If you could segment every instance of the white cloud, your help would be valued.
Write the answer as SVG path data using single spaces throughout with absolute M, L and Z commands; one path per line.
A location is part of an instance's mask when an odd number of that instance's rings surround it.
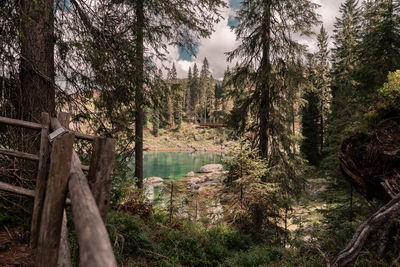
M 187 77 L 187 72 L 190 66 L 192 68 L 195 62 L 198 66 L 200 70 L 205 56 L 207 57 L 209 64 L 211 73 L 215 79 L 222 79 L 225 69 L 228 64 L 225 53 L 234 49 L 237 45 L 236 37 L 234 33 L 227 24 L 229 15 L 233 13 L 229 8 L 225 8 L 222 12 L 223 17 L 218 24 L 214 25 L 214 31 L 210 38 L 201 39 L 197 55 L 192 62 L 181 60 L 175 62 L 179 79 Z M 172 56 L 173 60 L 179 59 L 178 49 L 174 48 L 171 52 L 170 59 Z
M 229 15 L 232 15 L 232 10 L 228 8 L 223 10 L 223 18 L 219 23 L 214 26 L 215 32 L 207 39 L 201 39 L 197 57 L 191 62 L 182 60 L 176 61 L 179 57 L 178 49 L 174 47 L 169 48 L 170 54 L 168 58 L 171 63 L 175 60 L 178 76 L 180 78 L 186 78 L 188 69 L 196 63 L 200 70 L 204 57 L 207 57 L 213 77 L 217 79 L 223 79 L 223 74 L 228 64 L 225 53 L 231 51 L 239 44 L 234 33 L 227 24 Z M 322 6 L 317 10 L 321 15 L 321 19 L 330 37 L 332 36 L 335 17 L 339 16 L 339 6 L 345 0 L 312 0 Z M 311 51 L 316 51 L 316 38 L 315 36 L 311 38 L 304 38 L 301 42 L 308 45 Z M 320 25 L 316 25 L 314 29 L 317 34 L 319 31 Z M 228 65 L 233 65 L 236 63 L 232 63 Z M 331 38 L 329 42 L 333 42 Z

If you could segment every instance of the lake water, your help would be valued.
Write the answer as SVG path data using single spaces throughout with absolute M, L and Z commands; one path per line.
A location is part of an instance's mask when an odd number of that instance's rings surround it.
M 210 164 L 221 163 L 222 155 L 218 153 L 202 152 L 198 152 L 194 153 L 190 152 L 145 152 L 144 155 L 144 178 L 153 176 L 158 177 L 167 178 L 167 177 L 176 179 L 185 176 L 188 172 L 192 171 L 197 172 L 203 165 Z

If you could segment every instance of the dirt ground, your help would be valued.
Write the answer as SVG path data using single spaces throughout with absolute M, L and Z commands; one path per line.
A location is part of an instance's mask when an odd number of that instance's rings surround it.
M 0 266 L 4 267 L 15 266 L 34 266 L 35 251 L 29 247 L 29 237 L 26 231 L 21 227 L 16 227 L 6 226 L 2 225 L 4 226 L 0 226 Z

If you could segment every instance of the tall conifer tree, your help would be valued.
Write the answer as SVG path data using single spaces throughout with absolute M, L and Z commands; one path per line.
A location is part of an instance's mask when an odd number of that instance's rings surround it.
M 386 82 L 388 73 L 400 68 L 400 2 L 391 0 L 378 0 L 376 1 L 367 1 L 363 2 L 363 20 L 361 32 L 361 40 L 358 47 L 360 62 L 357 73 L 357 81 L 360 83 L 358 87 L 362 98 L 366 98 L 377 97 L 377 90 Z
M 357 83 L 355 76 L 358 62 L 357 51 L 357 46 L 360 36 L 360 29 L 361 15 L 357 0 L 346 0 L 340 7 L 341 17 L 336 19 L 335 27 L 333 36 L 334 44 L 332 59 L 332 88 L 331 115 L 329 119 L 328 134 L 327 143 L 325 151 L 327 154 L 324 163 L 328 169 L 333 169 L 338 172 L 338 163 L 337 154 L 346 135 L 351 128 L 352 123 L 356 120 L 357 114 L 357 110 L 355 106 L 357 102 L 357 93 L 356 95 Z
M 247 90 L 239 89 L 238 95 L 243 98 L 236 101 L 236 105 L 232 113 L 235 120 L 235 124 L 239 130 L 253 131 L 256 137 L 261 157 L 265 159 L 272 170 L 267 177 L 263 177 L 263 181 L 276 182 L 279 187 L 277 191 L 275 200 L 287 209 L 290 205 L 290 199 L 298 195 L 300 188 L 300 180 L 296 169 L 299 163 L 294 150 L 295 144 L 292 127 L 294 103 L 298 100 L 299 83 L 302 79 L 300 63 L 305 51 L 305 47 L 296 42 L 292 37 L 295 33 L 306 35 L 312 35 L 311 29 L 318 21 L 318 16 L 315 11 L 318 6 L 309 0 L 290 1 L 286 0 L 275 1 L 267 0 L 243 0 L 237 14 L 239 23 L 234 29 L 237 37 L 242 42 L 237 48 L 228 54 L 228 60 L 238 58 L 241 63 L 235 75 L 242 84 L 250 83 Z M 256 209 L 254 226 L 262 230 L 266 217 L 264 204 L 258 203 Z M 248 113 L 254 115 L 249 117 Z
M 277 143 L 273 140 L 277 134 L 274 124 L 275 120 L 274 103 L 277 99 L 277 96 L 282 94 L 284 89 L 274 85 L 279 78 L 279 74 L 276 70 L 277 65 L 284 61 L 287 66 L 291 62 L 295 63 L 299 56 L 304 52 L 304 48 L 291 37 L 293 33 L 299 33 L 307 35 L 311 34 L 310 29 L 319 20 L 315 10 L 318 6 L 309 0 L 291 1 L 263 1 L 259 0 L 253 1 L 247 0 L 242 2 L 241 8 L 238 12 L 238 18 L 240 22 L 235 28 L 235 32 L 237 36 L 242 42 L 237 49 L 229 53 L 229 59 L 238 58 L 242 58 L 240 67 L 249 69 L 256 65 L 256 70 L 251 80 L 252 80 L 254 89 L 250 97 L 253 101 L 245 103 L 249 108 L 251 104 L 258 110 L 257 115 L 257 131 L 259 138 L 259 146 L 261 155 L 265 158 L 269 158 L 271 151 L 271 147 Z

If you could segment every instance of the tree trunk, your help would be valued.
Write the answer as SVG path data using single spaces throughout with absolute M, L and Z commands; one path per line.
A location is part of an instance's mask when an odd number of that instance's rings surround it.
M 136 105 L 135 128 L 135 176 L 138 180 L 137 181 L 137 185 L 139 188 L 143 188 L 143 127 L 144 115 L 143 111 L 144 101 L 144 92 L 143 88 L 144 80 L 144 5 L 143 0 L 138 0 L 140 1 L 136 1 L 136 17 L 137 15 L 136 24 L 136 55 L 137 65 L 135 87 L 136 87 L 135 96 Z
M 53 116 L 55 112 L 54 67 L 54 18 L 53 14 L 54 0 L 39 0 L 35 1 L 27 0 L 21 0 L 19 8 L 21 21 L 20 32 L 21 40 L 20 77 L 21 87 L 18 106 L 20 119 L 28 121 L 40 122 L 42 112 L 46 112 Z
M 270 106 L 271 108 L 270 100 L 270 86 L 269 77 L 271 68 L 270 57 L 270 45 L 271 11 L 271 2 L 267 0 L 264 4 L 263 17 L 264 18 L 263 25 L 263 48 L 262 46 L 263 56 L 260 67 L 261 79 L 259 85 L 261 92 L 261 99 L 259 112 L 260 126 L 259 130 L 260 146 L 260 156 L 268 159 L 268 155 L 269 145 L 268 136 L 270 132 L 270 125 L 269 121 L 270 115 Z

